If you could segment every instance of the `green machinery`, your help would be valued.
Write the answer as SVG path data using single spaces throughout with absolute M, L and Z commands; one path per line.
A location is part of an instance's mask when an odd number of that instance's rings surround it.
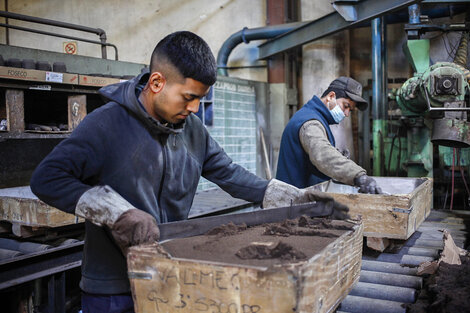
M 446 166 L 453 166 L 447 162 L 453 158 L 455 162 L 453 148 L 464 148 L 470 146 L 470 135 L 467 120 L 467 104 L 465 99 L 469 86 L 467 79 L 468 70 L 456 63 L 442 62 L 429 66 L 429 39 L 420 39 L 418 40 L 410 40 L 406 43 L 405 52 L 415 72 L 415 76 L 407 80 L 397 92 L 396 100 L 402 112 L 403 120 L 407 127 L 407 146 L 408 158 L 406 165 L 408 176 L 414 177 L 421 176 L 433 176 L 433 143 L 439 145 L 440 162 Z M 467 163 L 469 153 L 469 149 L 460 149 L 459 161 Z
M 397 140 L 398 133 L 393 138 L 389 137 L 384 141 L 385 151 L 385 162 L 388 166 L 389 175 L 394 172 L 398 173 L 400 169 L 406 171 L 406 175 L 410 177 L 426 176 L 435 178 L 435 194 L 440 192 L 439 185 L 444 193 L 449 194 L 449 188 L 444 186 L 449 185 L 450 177 L 454 187 L 454 169 L 459 171 L 458 175 L 463 178 L 468 175 L 470 162 L 470 132 L 467 115 L 470 110 L 468 100 L 469 82 L 470 72 L 465 68 L 467 51 L 467 33 L 463 33 L 458 52 L 453 62 L 439 62 L 430 66 L 430 59 L 429 54 L 430 44 L 428 39 L 408 40 L 404 47 L 405 53 L 412 66 L 415 73 L 413 77 L 409 79 L 399 88 L 389 95 L 398 103 L 398 119 L 388 121 L 390 130 L 395 124 L 402 128 L 401 137 Z M 454 193 L 453 186 L 450 193 Z M 406 138 L 404 132 L 406 128 Z

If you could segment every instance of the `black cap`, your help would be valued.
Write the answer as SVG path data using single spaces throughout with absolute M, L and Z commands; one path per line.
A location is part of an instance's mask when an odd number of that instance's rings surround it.
M 368 103 L 365 99 L 362 98 L 362 85 L 357 81 L 349 77 L 342 76 L 336 79 L 329 85 L 328 89 L 336 89 L 343 90 L 350 99 L 356 102 L 356 106 L 358 109 L 363 111 L 367 109 Z

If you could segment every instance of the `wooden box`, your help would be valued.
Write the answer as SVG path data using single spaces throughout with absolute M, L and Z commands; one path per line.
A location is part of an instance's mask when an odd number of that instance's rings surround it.
M 76 217 L 75 215 L 66 213 L 46 204 L 37 198 L 32 192 L 29 186 L 24 187 L 6 188 L 0 190 L 0 220 L 11 222 L 13 224 L 35 227 L 57 227 L 83 222 L 83 219 Z
M 369 237 L 399 239 L 408 239 L 421 224 L 430 213 L 432 202 L 432 178 L 374 177 L 374 178 L 385 194 L 366 194 L 358 193 L 358 188 L 329 181 L 315 185 L 316 189 L 326 192 L 336 200 L 348 206 L 350 210 L 351 217 L 355 218 L 360 215 L 364 225 L 364 236 Z
M 294 312 L 299 313 L 332 312 L 348 293 L 359 278 L 361 263 L 363 237 L 363 224 L 357 223 L 352 229 L 343 233 L 310 259 L 266 267 L 251 266 L 171 257 L 155 245 L 134 247 L 128 252 L 128 268 L 136 313 L 167 312 L 224 312 L 253 313 L 258 312 L 281 313 Z

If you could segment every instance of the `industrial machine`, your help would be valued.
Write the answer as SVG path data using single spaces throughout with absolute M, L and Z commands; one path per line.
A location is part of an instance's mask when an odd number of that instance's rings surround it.
M 404 46 L 404 51 L 414 71 L 414 76 L 406 81 L 403 85 L 391 94 L 391 101 L 395 100 L 399 109 L 394 111 L 399 120 L 399 126 L 406 129 L 406 138 L 400 138 L 394 137 L 385 156 L 388 160 L 388 171 L 392 172 L 401 166 L 409 177 L 429 176 L 435 178 L 435 206 L 452 208 L 454 195 L 460 193 L 466 194 L 464 203 L 458 203 L 465 208 L 469 207 L 470 193 L 466 180 L 469 171 L 470 149 L 470 135 L 467 114 L 470 109 L 468 98 L 470 72 L 466 67 L 467 61 L 468 23 L 449 25 L 434 25 L 413 23 L 407 25 L 408 39 Z M 420 34 L 435 30 L 442 31 L 462 31 L 460 43 L 454 57 L 454 62 L 436 62 L 430 66 L 430 39 L 419 39 Z M 397 159 L 397 152 L 393 154 L 393 148 L 399 149 Z M 402 148 L 402 142 L 406 142 L 406 149 Z M 406 150 L 406 155 L 401 155 L 401 150 Z M 397 124 L 396 119 L 389 122 Z M 392 166 L 392 158 L 396 159 Z M 451 199 L 449 205 L 447 198 Z

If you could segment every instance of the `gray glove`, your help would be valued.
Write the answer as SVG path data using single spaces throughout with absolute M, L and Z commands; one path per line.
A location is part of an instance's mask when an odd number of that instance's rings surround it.
M 125 256 L 129 247 L 135 245 L 156 242 L 159 238 L 159 231 L 158 226 L 154 217 L 147 213 L 134 207 L 118 193 L 108 186 L 97 186 L 88 190 L 80 197 L 75 210 L 75 214 L 88 220 L 98 226 L 107 226 L 110 230 L 113 237 L 116 243 L 120 248 Z
M 359 193 L 376 194 L 382 194 L 382 190 L 381 188 L 377 186 L 377 182 L 371 177 L 365 174 L 359 176 L 354 179 L 355 186 L 359 187 Z
M 269 183 L 266 189 L 262 205 L 266 209 L 270 208 L 283 207 L 317 201 L 323 202 L 327 211 L 331 212 L 330 216 L 334 219 L 345 219 L 349 218 L 348 211 L 349 211 L 348 207 L 336 201 L 331 197 L 325 193 L 317 190 L 313 187 L 309 187 L 304 189 L 300 189 L 296 187 L 273 178 Z

